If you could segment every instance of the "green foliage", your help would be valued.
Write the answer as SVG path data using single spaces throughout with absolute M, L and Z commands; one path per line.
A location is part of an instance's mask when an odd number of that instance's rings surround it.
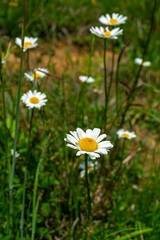
M 155 19 L 149 44 L 146 50 L 145 59 L 152 62 L 151 68 L 142 68 L 136 79 L 139 68 L 134 62 L 135 57 L 142 57 L 151 22 L 154 1 L 145 0 L 141 1 L 114 1 L 83 0 L 79 1 L 67 0 L 16 1 L 19 6 L 13 6 L 12 1 L 2 0 L 0 4 L 0 52 L 5 61 L 0 68 L 0 84 L 1 88 L 0 103 L 0 210 L 0 239 L 8 240 L 13 239 L 22 239 L 21 234 L 23 225 L 24 240 L 32 239 L 99 240 L 158 240 L 160 235 L 159 223 L 160 219 L 160 207 L 159 174 L 160 166 L 158 161 L 160 153 L 159 144 L 160 140 L 159 81 L 159 48 L 160 44 L 158 22 L 160 10 L 156 7 Z M 35 109 L 32 119 L 27 109 L 21 101 L 17 149 L 20 154 L 16 161 L 12 202 L 9 197 L 9 187 L 11 176 L 12 159 L 11 152 L 15 135 L 17 90 L 19 82 L 19 72 L 14 67 L 14 59 L 20 60 L 20 52 L 18 47 L 12 46 L 11 40 L 21 36 L 22 22 L 29 1 L 26 35 L 40 38 L 38 51 L 31 50 L 29 56 L 24 52 L 23 67 L 23 73 L 29 70 L 27 64 L 27 56 L 30 60 L 30 70 L 42 66 L 49 69 L 50 75 L 36 84 L 37 90 L 46 93 L 48 101 L 40 110 Z M 87 221 L 87 194 L 85 178 L 80 177 L 79 164 L 85 160 L 83 156 L 75 157 L 76 151 L 67 147 L 64 138 L 70 130 L 74 131 L 78 126 L 84 129 L 97 127 L 102 128 L 102 133 L 107 133 L 107 139 L 113 143 L 114 147 L 107 156 L 102 156 L 98 159 L 99 167 L 88 175 L 92 202 L 92 213 L 91 220 Z M 123 27 L 124 35 L 114 42 L 115 65 L 112 72 L 113 46 L 111 41 L 107 42 L 107 76 L 108 86 L 111 80 L 108 104 L 107 124 L 104 129 L 104 105 L 103 40 L 91 37 L 89 30 L 90 26 L 101 26 L 98 21 L 99 15 L 115 12 L 129 16 L 127 22 Z M 119 127 L 136 131 L 137 138 L 125 141 L 116 139 L 116 132 Z M 88 71 L 97 80 L 91 85 L 81 83 L 78 79 L 78 75 L 88 75 Z M 125 48 L 120 61 L 118 76 L 118 96 L 116 92 L 117 60 L 120 53 L 128 40 L 130 44 Z M 33 88 L 32 82 L 26 81 L 23 74 L 21 94 Z M 119 110 L 117 115 L 116 102 L 117 95 Z M 24 222 L 22 223 L 22 218 L 24 209 Z M 61 77 L 56 79 L 52 74 Z M 94 48 L 90 53 L 89 48 Z M 10 61 L 10 56 L 15 57 Z M 27 178 L 24 182 L 25 174 Z

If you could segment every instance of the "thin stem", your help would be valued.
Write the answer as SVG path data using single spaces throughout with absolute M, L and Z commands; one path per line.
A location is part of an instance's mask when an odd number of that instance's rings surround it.
M 15 158 L 16 160 L 15 156 L 17 143 L 18 133 L 18 124 L 19 120 L 20 106 L 20 102 L 21 88 L 22 72 L 23 55 L 24 36 L 24 28 L 22 28 L 22 45 L 21 52 L 20 69 L 18 85 L 18 89 L 16 105 L 16 113 L 15 130 L 14 144 L 13 149 L 14 149 L 13 156 L 11 172 L 10 189 L 10 201 L 11 201 L 13 189 L 13 183 L 15 168 Z
M 88 77 L 91 76 L 91 72 L 92 62 L 92 58 L 94 46 L 95 39 L 96 38 L 92 37 L 90 47 L 89 60 L 88 73 Z
M 27 55 L 27 70 L 29 71 L 30 70 L 29 57 L 29 50 L 28 48 Z
M 104 114 L 104 129 L 107 123 L 107 104 L 108 100 L 107 85 L 107 79 L 106 64 L 106 39 L 104 39 L 104 59 L 103 57 L 104 63 L 104 87 L 105 99 Z
M 6 128 L 6 112 L 5 97 L 5 83 L 3 77 L 2 69 L 1 60 L 1 56 L 0 59 L 0 77 L 2 88 L 2 98 L 3 112 L 3 118 L 5 130 L 6 130 L 7 126 Z M 6 134 L 5 135 L 6 137 Z
M 88 213 L 87 211 L 88 215 L 88 221 L 90 219 L 91 215 L 91 202 L 90 191 L 88 179 L 88 156 L 89 155 L 85 154 L 85 176 L 87 189 L 88 201 Z
M 39 178 L 39 174 L 42 166 L 43 160 L 44 160 L 48 145 L 49 141 L 50 141 L 51 133 L 51 131 L 48 136 L 44 146 L 43 149 L 36 171 L 34 183 L 33 196 L 33 204 L 32 221 L 32 229 L 31 238 L 32 240 L 36 239 L 34 238 L 36 230 L 36 222 L 37 214 L 39 206 L 39 197 L 37 197 L 38 182 Z
M 23 192 L 22 207 L 21 217 L 20 226 L 21 240 L 23 240 L 23 230 L 24 216 L 25 202 L 26 189 L 27 175 L 27 169 L 25 169 L 24 179 Z
M 114 42 L 113 40 L 112 45 L 112 66 L 111 70 L 110 79 L 108 87 L 108 90 L 107 99 L 109 99 L 110 93 L 111 88 L 113 79 L 114 67 L 115 57 Z M 107 101 L 108 103 L 108 100 Z

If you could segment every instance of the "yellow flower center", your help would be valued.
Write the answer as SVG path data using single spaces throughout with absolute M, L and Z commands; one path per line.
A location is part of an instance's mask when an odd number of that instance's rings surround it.
M 39 98 L 35 97 L 32 97 L 28 100 L 33 104 L 38 104 L 39 102 Z
M 119 20 L 115 19 L 112 18 L 108 21 L 112 24 L 116 24 L 118 21 Z
M 32 74 L 32 78 L 34 78 L 34 75 L 35 75 L 36 79 L 42 78 L 40 77 L 43 76 L 39 73 L 34 74 Z
M 24 48 L 28 48 L 26 47 L 31 46 L 34 45 L 30 42 L 24 42 Z
M 124 133 L 121 135 L 127 138 L 131 137 L 130 136 L 129 134 L 125 133 Z
M 98 144 L 97 143 L 94 139 L 90 138 L 86 138 L 88 137 L 81 139 L 78 143 L 80 148 L 81 148 L 82 151 L 92 152 L 96 150 L 98 148 Z
M 13 69 L 19 69 L 19 64 L 15 63 L 13 67 L 15 68 Z
M 108 38 L 111 34 L 112 33 L 106 30 L 104 30 L 104 33 Z
M 88 172 L 92 171 L 93 166 L 92 168 L 92 166 L 88 166 Z

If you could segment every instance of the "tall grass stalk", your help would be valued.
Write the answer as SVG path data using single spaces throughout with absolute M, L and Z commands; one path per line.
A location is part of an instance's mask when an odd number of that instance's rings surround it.
M 85 154 L 85 175 L 87 190 L 88 202 L 87 206 L 87 210 L 88 220 L 90 219 L 91 215 L 91 202 L 90 191 L 88 177 L 88 156 L 89 155 Z
M 110 80 L 108 86 L 108 98 L 109 100 L 110 92 L 111 88 L 113 79 L 114 71 L 115 57 L 115 49 L 114 40 L 112 43 L 112 63 L 110 76 Z
M 31 240 L 32 240 L 36 239 L 34 238 L 36 230 L 36 219 L 39 206 L 39 197 L 37 197 L 37 192 L 39 176 L 40 170 L 42 166 L 43 161 L 46 153 L 48 144 L 51 136 L 51 131 L 50 133 L 47 138 L 47 139 L 43 148 L 42 154 L 41 154 L 40 158 L 36 171 L 34 184 L 33 195 L 33 203 L 32 207 L 33 205 L 32 212 L 32 227 Z
M 91 71 L 92 65 L 92 58 L 94 47 L 95 37 L 92 37 L 91 40 L 90 46 L 89 59 L 88 73 L 88 77 L 91 76 L 91 72 L 93 71 Z
M 11 171 L 10 188 L 10 202 L 12 198 L 13 187 L 13 183 L 15 168 L 15 156 L 17 143 L 18 133 L 19 114 L 20 112 L 20 101 L 21 89 L 22 73 L 23 54 L 24 37 L 24 26 L 22 29 L 22 46 L 21 51 L 20 66 L 19 77 L 18 86 L 18 90 L 16 104 L 16 113 L 15 130 L 14 143 L 13 150 L 14 148 L 13 157 Z
M 23 232 L 24 218 L 25 203 L 26 188 L 27 178 L 27 170 L 25 167 L 24 180 L 23 191 L 22 206 L 21 218 L 20 225 L 20 230 L 21 240 L 25 239 L 23 237 Z
M 28 168 L 30 161 L 30 149 L 32 129 L 32 125 L 34 113 L 34 109 L 30 109 L 29 112 L 29 126 L 28 141 L 26 153 L 26 157 L 25 162 L 26 166 L 25 173 L 24 181 L 23 192 L 22 209 L 21 218 L 20 228 L 21 234 L 21 240 L 23 240 L 23 227 L 24 217 L 25 201 L 26 184 L 27 180 L 27 174 Z M 34 91 L 35 90 L 36 82 L 36 70 L 34 73 L 34 78 L 32 90 Z
M 2 95 L 2 99 L 3 113 L 3 120 L 5 129 L 6 131 L 6 111 L 5 96 L 5 83 L 3 77 L 2 66 L 1 62 L 2 58 L 0 56 L 0 78 L 1 84 L 2 88 L 1 86 Z M 6 137 L 6 134 L 5 135 Z
M 104 89 L 105 99 L 104 114 L 104 129 L 105 129 L 107 122 L 107 105 L 108 99 L 107 84 L 107 74 L 106 70 L 107 72 L 106 67 L 106 39 L 104 39 L 104 55 L 103 59 L 104 67 Z

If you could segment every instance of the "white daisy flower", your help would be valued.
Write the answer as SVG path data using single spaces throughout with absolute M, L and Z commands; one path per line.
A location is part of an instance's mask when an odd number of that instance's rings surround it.
M 123 34 L 123 30 L 119 28 L 116 28 L 110 31 L 108 27 L 102 28 L 104 27 L 99 27 L 95 26 L 97 27 L 91 27 L 90 30 L 91 33 L 101 38 L 116 39 L 119 37 L 116 37 Z
M 98 162 L 97 161 L 93 163 L 94 162 L 88 161 L 88 165 L 87 163 L 88 167 L 88 170 L 87 168 L 88 172 L 87 170 L 88 174 L 95 169 L 99 168 L 98 167 Z M 80 176 L 82 179 L 85 175 L 85 162 L 84 162 L 79 165 L 79 169 L 81 169 Z
M 32 92 L 30 89 L 29 92 L 28 92 L 24 94 L 23 95 L 21 98 L 21 99 L 26 105 L 29 109 L 34 108 L 34 107 L 39 109 L 43 106 L 44 106 L 47 101 L 46 96 L 44 93 L 38 92 L 35 90 Z
M 24 73 L 25 76 L 27 80 L 32 81 L 34 81 L 34 75 L 36 77 L 36 81 L 37 80 L 41 79 L 47 76 L 46 73 L 50 72 L 46 69 L 42 68 L 38 68 L 35 72 L 30 72 Z
M 106 25 L 117 26 L 115 25 L 125 24 L 125 23 L 127 19 L 127 17 L 122 15 L 120 15 L 117 13 L 112 13 L 112 16 L 111 16 L 108 14 L 104 15 L 106 16 L 102 15 L 99 19 L 99 21 L 104 24 Z
M 80 77 L 79 75 L 79 80 L 82 82 L 92 83 L 96 80 L 94 78 L 83 75 L 81 75 Z
M 15 154 L 15 158 L 18 158 L 20 155 L 16 150 Z M 13 157 L 14 153 L 14 149 L 11 149 L 11 154 Z
M 135 64 L 141 65 L 145 67 L 149 67 L 151 64 L 151 62 L 149 61 L 145 61 L 144 63 L 143 59 L 139 58 L 136 58 L 135 60 Z
M 23 50 L 24 52 L 28 49 L 34 48 L 38 46 L 37 39 L 38 41 L 38 38 L 26 37 L 24 37 L 24 43 Z M 15 41 L 15 43 L 21 47 L 22 47 L 22 39 L 20 38 L 16 38 Z
M 126 130 L 122 129 L 121 129 L 117 131 L 118 138 L 125 138 L 129 139 L 136 138 L 136 134 L 134 132 L 130 132 Z
M 67 142 L 68 142 L 67 146 L 78 150 L 78 151 L 76 154 L 76 156 L 80 156 L 82 154 L 88 154 L 92 160 L 100 157 L 100 154 L 108 155 L 108 150 L 113 147 L 113 146 L 110 141 L 101 141 L 108 135 L 104 134 L 103 134 L 99 136 L 101 130 L 98 128 L 94 128 L 93 130 L 89 129 L 85 132 L 80 128 L 77 128 L 76 131 L 70 131 L 70 134 L 67 134 L 65 139 L 63 139 Z

